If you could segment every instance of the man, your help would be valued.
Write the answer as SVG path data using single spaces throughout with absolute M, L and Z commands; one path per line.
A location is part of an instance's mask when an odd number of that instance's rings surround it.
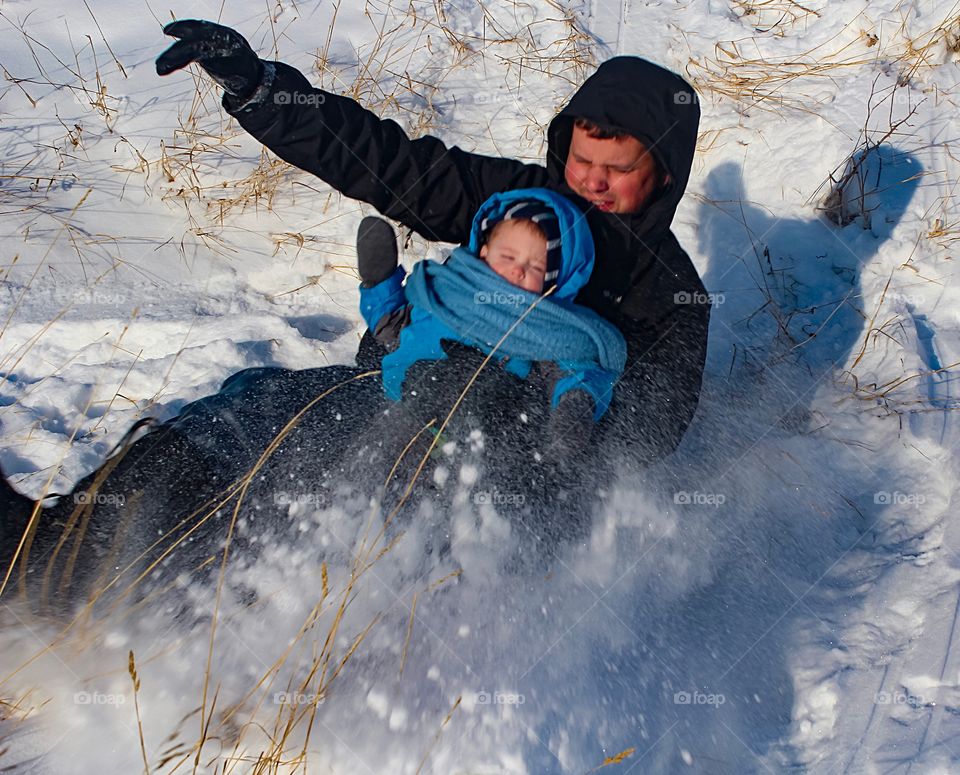
M 697 406 L 706 351 L 709 310 L 704 289 L 696 270 L 669 228 L 687 182 L 696 145 L 699 109 L 693 89 L 679 76 L 637 57 L 617 57 L 602 64 L 551 122 L 546 166 L 464 152 L 429 135 L 411 141 L 396 122 L 380 119 L 351 99 L 313 88 L 302 74 L 285 63 L 261 61 L 237 31 L 205 21 L 185 20 L 168 24 L 164 33 L 180 39 L 157 59 L 157 72 L 163 76 L 196 61 L 224 88 L 223 106 L 245 129 L 287 162 L 314 174 L 345 195 L 366 202 L 430 240 L 462 244 L 468 239 L 473 213 L 490 194 L 516 188 L 547 187 L 573 198 L 584 212 L 597 245 L 597 263 L 592 278 L 576 299 L 617 324 L 628 341 L 628 364 L 615 392 L 607 442 L 619 442 L 639 462 L 649 462 L 669 454 L 677 446 Z M 373 361 L 378 353 L 369 331 L 361 345 L 358 361 Z

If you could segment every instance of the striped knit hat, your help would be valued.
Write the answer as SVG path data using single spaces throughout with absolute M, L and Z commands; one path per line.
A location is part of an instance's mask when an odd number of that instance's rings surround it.
M 480 224 L 481 238 L 484 243 L 489 239 L 489 234 L 498 223 L 508 220 L 529 220 L 536 224 L 545 234 L 547 242 L 547 263 L 542 292 L 546 292 L 556 285 L 562 260 L 560 223 L 554 210 L 542 201 L 532 199 L 519 201 L 513 204 L 500 215 L 484 218 Z

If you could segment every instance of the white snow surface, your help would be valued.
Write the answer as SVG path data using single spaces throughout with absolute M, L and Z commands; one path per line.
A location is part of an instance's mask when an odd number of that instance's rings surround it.
M 441 561 L 424 555 L 429 514 L 350 586 L 350 562 L 338 547 L 362 544 L 368 508 L 346 495 L 336 504 L 291 504 L 303 538 L 230 571 L 259 594 L 257 606 L 224 596 L 212 642 L 209 616 L 189 627 L 148 606 L 103 622 L 57 623 L 27 617 L 9 592 L 0 600 L 0 769 L 50 773 L 295 772 L 454 773 L 694 772 L 943 773 L 960 771 L 960 525 L 956 517 L 958 429 L 951 381 L 960 358 L 960 293 L 952 279 L 959 236 L 960 8 L 955 2 L 732 0 L 508 0 L 345 4 L 298 0 L 132 4 L 101 0 L 78 5 L 8 0 L 2 8 L 0 316 L 0 466 L 31 497 L 65 490 L 100 464 L 134 421 L 146 416 L 169 417 L 246 366 L 305 368 L 351 362 L 363 327 L 357 308 L 354 233 L 369 206 L 343 198 L 317 179 L 276 161 L 220 109 L 218 90 L 194 69 L 159 79 L 152 61 L 171 41 L 160 30 L 169 17 L 217 19 L 240 30 L 263 56 L 297 65 L 316 85 L 353 96 L 417 134 L 428 131 L 468 150 L 541 161 L 548 121 L 599 61 L 615 54 L 642 55 L 688 76 L 701 96 L 701 139 L 688 190 L 673 226 L 715 301 L 707 372 L 699 414 L 676 455 L 607 491 L 587 543 L 570 546 L 548 577 L 501 578 L 493 572 L 512 531 L 490 504 L 449 515 L 454 550 Z M 845 197 L 852 221 L 840 228 L 817 209 L 853 154 L 894 129 L 862 167 L 866 194 Z M 321 697 L 311 671 L 347 587 L 350 594 L 327 671 L 349 659 Z M 313 709 L 291 726 L 278 763 L 255 768 L 290 717 Z M 404 263 L 439 255 L 442 248 L 414 237 L 404 249 Z M 185 589 L 200 611 L 213 610 L 215 589 Z M 475 471 L 442 471 L 440 486 L 469 486 Z M 127 671 L 134 652 L 139 691 Z

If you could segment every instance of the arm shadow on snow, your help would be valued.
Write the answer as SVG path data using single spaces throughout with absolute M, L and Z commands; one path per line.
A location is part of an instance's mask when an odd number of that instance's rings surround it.
M 618 550 L 639 559 L 629 573 L 646 575 L 622 618 L 643 632 L 643 648 L 623 657 L 615 673 L 645 676 L 645 688 L 610 690 L 623 696 L 623 711 L 642 706 L 647 745 L 639 748 L 645 772 L 755 772 L 795 765 L 803 718 L 810 716 L 794 693 L 798 671 L 830 670 L 825 655 L 842 648 L 842 619 L 864 592 L 849 579 L 861 558 L 897 532 L 878 495 L 903 481 L 893 458 L 856 438 L 856 429 L 829 409 L 850 392 L 841 377 L 864 337 L 875 300 L 863 300 L 860 275 L 890 237 L 908 208 L 922 170 L 914 156 L 882 145 L 863 161 L 858 193 L 840 203 L 842 227 L 811 209 L 806 217 L 776 217 L 764 205 L 750 202 L 737 165 L 721 164 L 709 174 L 699 215 L 699 249 L 709 262 L 703 281 L 713 304 L 707 370 L 697 416 L 676 454 L 645 472 L 629 494 L 614 496 L 607 513 L 632 513 L 635 538 L 622 529 Z M 597 664 L 597 681 L 621 681 Z M 917 535 L 897 535 L 893 543 L 921 540 Z M 609 740 L 611 748 L 630 739 Z

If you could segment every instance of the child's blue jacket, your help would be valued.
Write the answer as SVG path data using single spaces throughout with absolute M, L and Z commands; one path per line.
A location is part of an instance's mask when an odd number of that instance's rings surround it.
M 444 339 L 472 346 L 501 360 L 507 370 L 525 379 L 534 361 L 555 361 L 563 373 L 554 390 L 551 403 L 556 406 L 561 395 L 572 389 L 585 389 L 594 400 L 594 420 L 598 420 L 608 408 L 614 386 L 623 371 L 626 358 L 626 344 L 618 328 L 589 309 L 573 303 L 573 299 L 589 278 L 594 264 L 594 245 L 583 213 L 568 200 L 548 189 L 521 189 L 493 195 L 482 205 L 474 218 L 469 246 L 455 249 L 446 262 L 418 261 L 404 286 L 405 271 L 400 266 L 390 278 L 372 288 L 361 288 L 361 313 L 371 330 L 383 316 L 407 304 L 411 306 L 410 323 L 401 331 L 398 348 L 383 358 L 383 382 L 386 396 L 399 401 L 407 369 L 417 361 L 446 359 L 441 343 Z M 541 199 L 557 213 L 561 229 L 561 263 L 554 293 L 542 298 L 509 283 L 478 258 L 480 247 L 480 225 L 484 218 L 498 216 L 518 200 Z

